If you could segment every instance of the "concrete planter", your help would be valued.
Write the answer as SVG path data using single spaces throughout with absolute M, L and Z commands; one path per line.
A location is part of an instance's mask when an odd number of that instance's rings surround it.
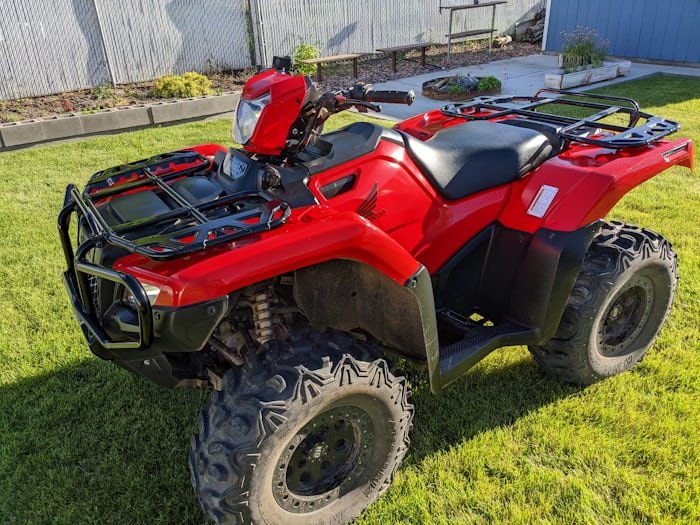
M 608 58 L 609 62 L 617 65 L 617 72 L 618 76 L 625 76 L 630 73 L 631 68 L 631 64 L 632 64 L 630 60 L 619 59 L 615 58 Z
M 10 123 L 0 124 L 0 149 L 16 148 L 33 144 L 57 140 L 146 127 L 154 125 L 195 119 L 234 111 L 240 95 L 239 93 L 227 93 L 222 95 L 198 97 L 184 100 L 176 100 L 144 105 L 109 109 L 90 114 L 73 114 L 42 118 Z
M 555 89 L 567 89 L 612 79 L 618 75 L 618 65 L 614 63 L 609 63 L 605 62 L 603 66 L 586 70 L 569 73 L 545 73 L 545 87 Z

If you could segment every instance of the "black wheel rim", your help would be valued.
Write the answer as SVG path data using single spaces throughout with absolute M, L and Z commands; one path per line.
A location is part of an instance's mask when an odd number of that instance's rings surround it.
M 273 479 L 273 492 L 277 501 L 284 509 L 296 513 L 302 513 L 314 511 L 324 507 L 359 484 L 362 474 L 368 466 L 374 449 L 374 427 L 370 416 L 363 410 L 357 407 L 337 407 L 322 413 L 311 420 L 292 439 L 278 460 Z
M 620 289 L 607 308 L 603 316 L 598 333 L 598 337 L 601 354 L 607 357 L 618 357 L 636 350 L 638 345 L 633 345 L 642 331 L 651 314 L 655 295 L 652 281 L 647 276 L 635 276 L 624 286 Z

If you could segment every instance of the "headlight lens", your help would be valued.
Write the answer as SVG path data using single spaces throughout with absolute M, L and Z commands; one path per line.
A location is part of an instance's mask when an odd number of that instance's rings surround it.
M 233 126 L 233 137 L 234 141 L 240 144 L 244 144 L 249 141 L 254 131 L 263 110 L 270 102 L 270 96 L 269 93 L 253 100 L 240 99 L 236 113 Z
M 148 284 L 141 283 L 152 306 L 154 304 L 160 292 L 160 288 L 156 286 Z M 135 297 L 126 287 L 123 292 L 122 299 L 123 303 L 136 310 L 137 306 Z

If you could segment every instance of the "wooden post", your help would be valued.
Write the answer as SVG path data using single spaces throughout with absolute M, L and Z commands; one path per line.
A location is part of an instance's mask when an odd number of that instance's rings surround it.
M 424 46 L 422 49 L 421 62 L 422 66 L 425 67 L 426 65 L 426 49 L 428 49 Z
M 392 54 L 392 69 L 394 73 L 397 73 L 397 51 L 393 51 Z
M 453 12 L 454 12 L 451 8 L 449 11 L 449 15 L 448 44 L 448 48 L 447 59 L 448 63 L 449 63 L 451 56 L 452 29 L 453 25 Z
M 353 74 L 354 78 L 357 78 L 358 76 L 358 58 L 354 58 L 353 61 Z
M 318 63 L 316 67 L 317 67 L 317 73 L 316 78 L 317 76 L 317 81 L 320 82 L 322 81 L 322 64 L 320 63 Z
M 495 3 L 492 7 L 492 9 L 491 28 L 490 26 L 491 31 L 489 34 L 489 47 L 488 52 L 490 55 L 492 51 L 493 41 L 494 30 L 495 22 L 495 17 L 496 7 Z

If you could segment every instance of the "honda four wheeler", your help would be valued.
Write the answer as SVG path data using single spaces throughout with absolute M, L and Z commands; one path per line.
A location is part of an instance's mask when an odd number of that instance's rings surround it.
M 378 91 L 360 83 L 347 90 L 319 93 L 309 79 L 272 68 L 251 78 L 244 88 L 234 122 L 234 138 L 243 148 L 200 145 L 97 172 L 82 191 L 69 185 L 58 223 L 67 266 L 63 280 L 92 353 L 163 386 L 213 386 L 213 395 L 202 413 L 190 456 L 192 481 L 204 511 L 218 523 L 346 523 L 387 489 L 408 448 L 413 415 L 405 380 L 389 362 L 394 356 L 426 367 L 431 390 L 437 393 L 496 348 L 525 344 L 545 372 L 582 386 L 629 369 L 647 353 L 669 313 L 677 280 L 675 254 L 666 238 L 648 229 L 602 220 L 624 193 L 673 165 L 692 167 L 692 144 L 688 139 L 667 140 L 679 124 L 642 112 L 634 100 L 578 93 L 542 91 L 531 97 L 481 98 L 418 115 L 390 128 L 362 121 L 327 134 L 320 134 L 328 116 L 352 108 L 379 111 L 378 103 L 412 103 L 413 93 Z

